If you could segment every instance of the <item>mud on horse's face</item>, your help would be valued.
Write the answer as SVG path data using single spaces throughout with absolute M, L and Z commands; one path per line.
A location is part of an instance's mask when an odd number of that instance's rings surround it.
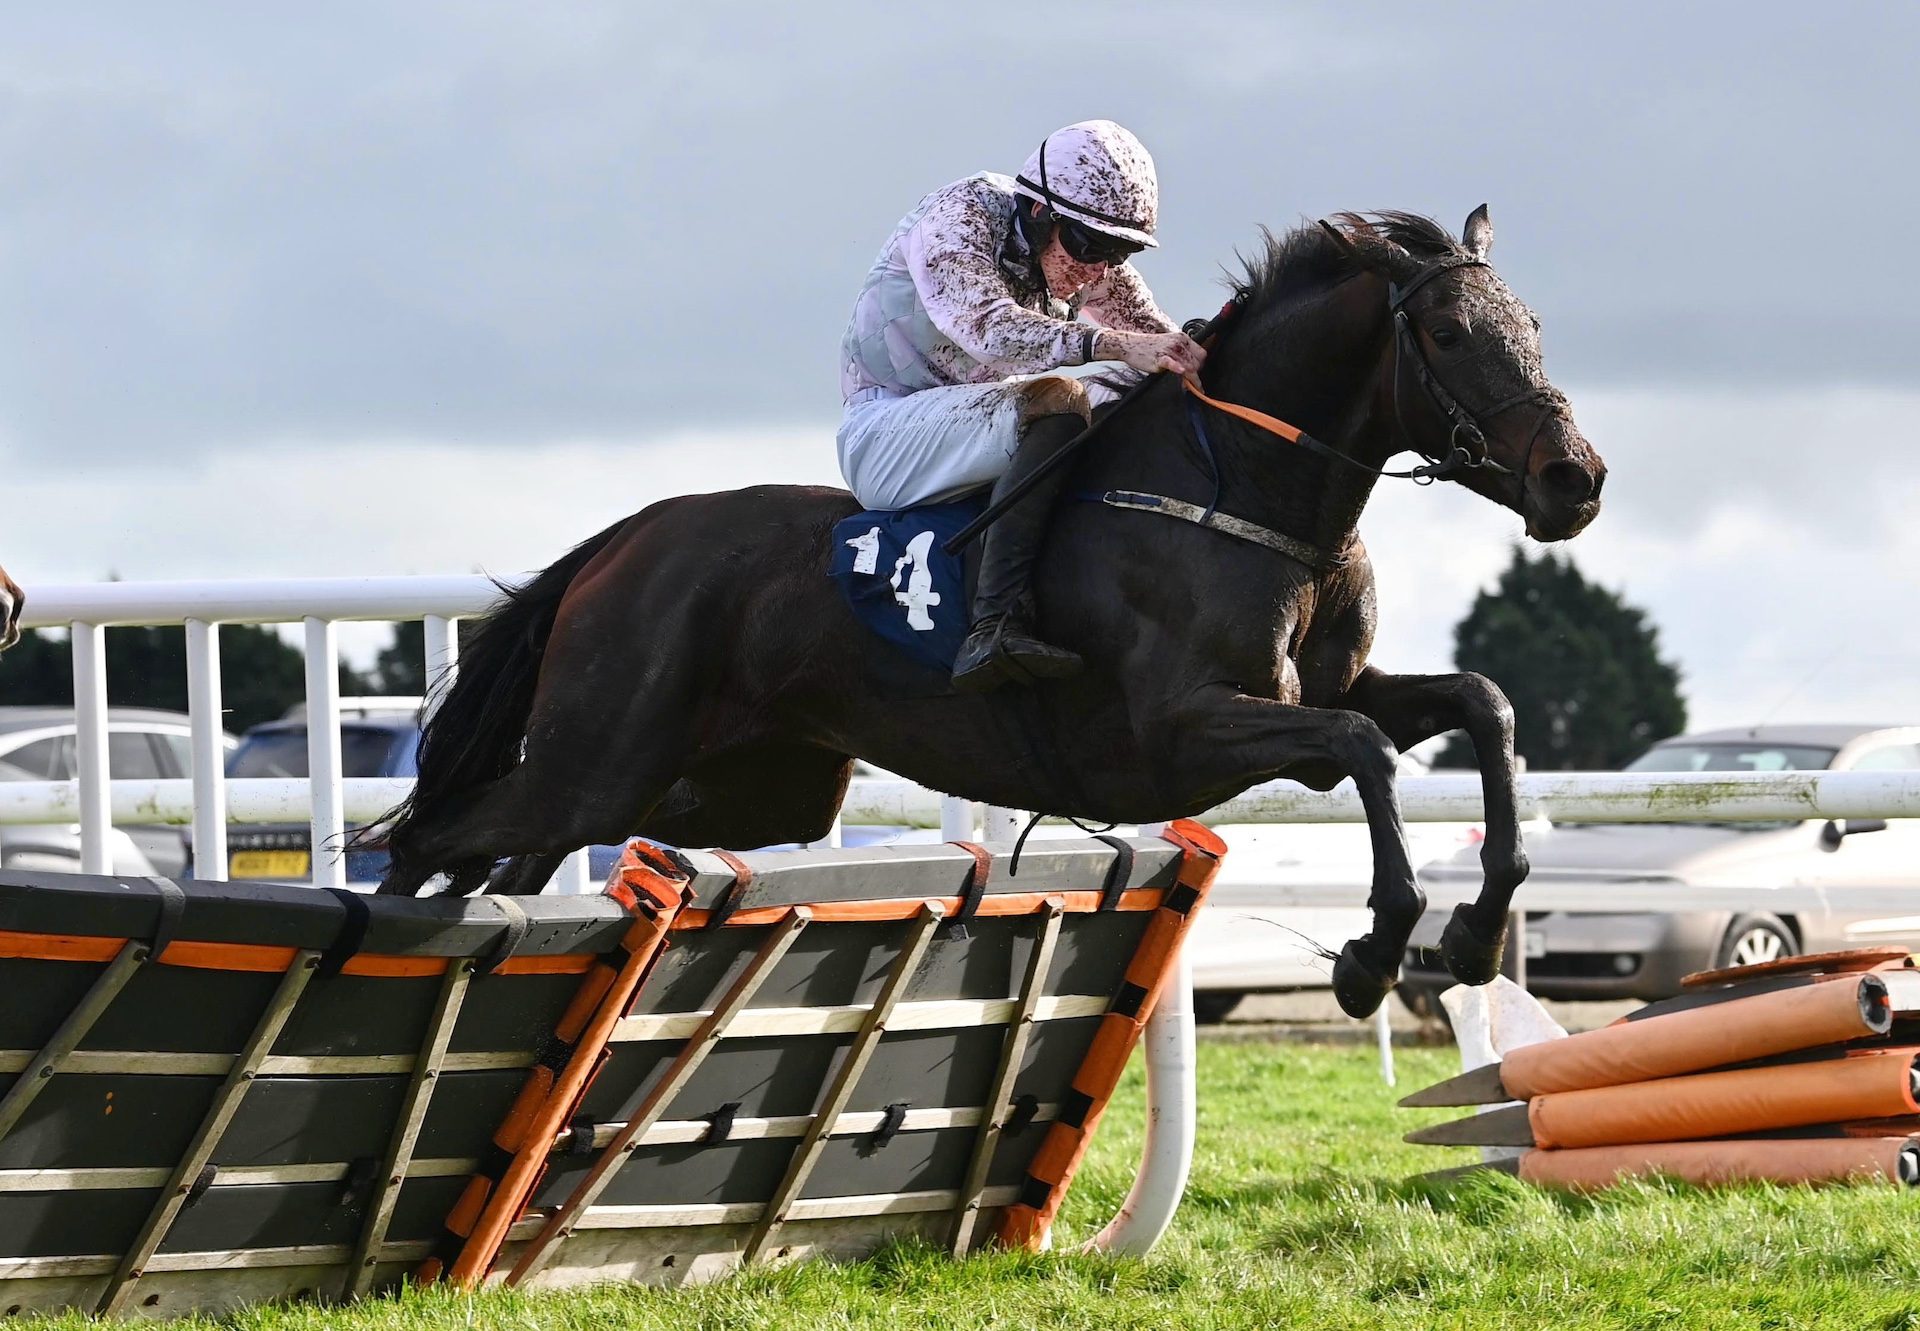
M 1539 320 L 1486 263 L 1494 231 L 1484 204 L 1469 216 L 1458 253 L 1438 259 L 1417 257 L 1368 228 L 1347 232 L 1366 265 L 1387 278 L 1396 315 L 1388 391 L 1404 442 L 1433 458 L 1445 458 L 1456 445 L 1493 464 L 1467 470 L 1451 478 L 1522 515 L 1529 536 L 1543 542 L 1571 539 L 1599 514 L 1606 465 L 1575 424 L 1568 401 L 1549 381 L 1542 366 Z

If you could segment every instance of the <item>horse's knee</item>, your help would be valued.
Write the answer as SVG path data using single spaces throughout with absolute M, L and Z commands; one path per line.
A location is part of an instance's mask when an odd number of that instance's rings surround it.
M 1077 415 L 1084 421 L 1091 417 L 1091 401 L 1083 384 L 1076 378 L 1065 376 L 1045 376 L 1021 382 L 1016 388 L 1019 405 L 1019 418 L 1022 425 L 1044 416 L 1067 414 Z
M 1383 774 L 1390 779 L 1396 770 L 1398 750 L 1382 728 L 1369 717 L 1357 712 L 1329 712 L 1331 719 L 1328 746 L 1334 757 L 1357 779 L 1364 774 Z
M 1480 713 L 1509 737 L 1514 729 L 1514 713 L 1510 701 L 1497 684 L 1486 676 L 1475 672 L 1464 672 L 1460 677 L 1460 695 L 1464 711 Z

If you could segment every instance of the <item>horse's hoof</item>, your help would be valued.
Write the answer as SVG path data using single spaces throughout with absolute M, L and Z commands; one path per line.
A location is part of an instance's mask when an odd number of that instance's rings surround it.
M 1395 982 L 1398 973 L 1382 973 L 1367 962 L 1356 948 L 1355 942 L 1349 941 L 1344 946 L 1335 962 L 1332 973 L 1332 985 L 1335 997 L 1343 1011 L 1353 1018 L 1365 1018 L 1376 1011 Z
M 1470 923 L 1470 909 L 1465 903 L 1456 906 L 1441 936 L 1440 949 L 1446 969 L 1458 982 L 1472 986 L 1486 985 L 1499 973 L 1508 933 L 1505 918 L 1493 939 L 1483 938 Z

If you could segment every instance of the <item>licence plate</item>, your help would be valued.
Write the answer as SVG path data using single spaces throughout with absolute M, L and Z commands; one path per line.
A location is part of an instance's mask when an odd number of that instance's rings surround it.
M 1525 932 L 1523 948 L 1525 957 L 1529 959 L 1537 959 L 1544 958 L 1547 953 L 1546 937 L 1543 931 L 1529 930 Z
M 310 873 L 310 851 L 269 850 L 265 851 L 242 851 L 231 853 L 229 861 L 229 875 L 233 878 L 261 878 L 304 877 Z

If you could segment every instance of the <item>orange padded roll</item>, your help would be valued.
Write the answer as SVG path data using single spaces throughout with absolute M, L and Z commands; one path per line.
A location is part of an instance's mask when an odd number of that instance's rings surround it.
M 1653 1142 L 1670 1142 L 1788 1128 L 1851 1119 L 1889 1117 L 1917 1112 L 1911 1077 L 1916 1053 L 1910 1048 L 1824 1061 L 1700 1074 L 1644 1083 L 1550 1094 L 1532 1099 L 1527 1108 L 1536 1148 L 1559 1149 Z
M 1535 1184 L 1584 1191 L 1604 1189 L 1624 1179 L 1662 1173 L 1701 1187 L 1767 1180 L 1782 1184 L 1817 1184 L 1851 1180 L 1913 1183 L 1913 1163 L 1902 1170 L 1903 1151 L 1911 1162 L 1920 1150 L 1920 1139 L 1898 1137 L 1871 1139 L 1816 1139 L 1671 1142 L 1558 1151 L 1533 1150 L 1519 1160 L 1519 1178 Z
M 1500 1081 L 1512 1098 L 1527 1099 L 1544 1094 L 1648 1081 L 1884 1033 L 1892 1023 L 1885 982 L 1869 973 L 1843 981 L 1810 985 L 1614 1025 L 1511 1051 L 1501 1063 Z

